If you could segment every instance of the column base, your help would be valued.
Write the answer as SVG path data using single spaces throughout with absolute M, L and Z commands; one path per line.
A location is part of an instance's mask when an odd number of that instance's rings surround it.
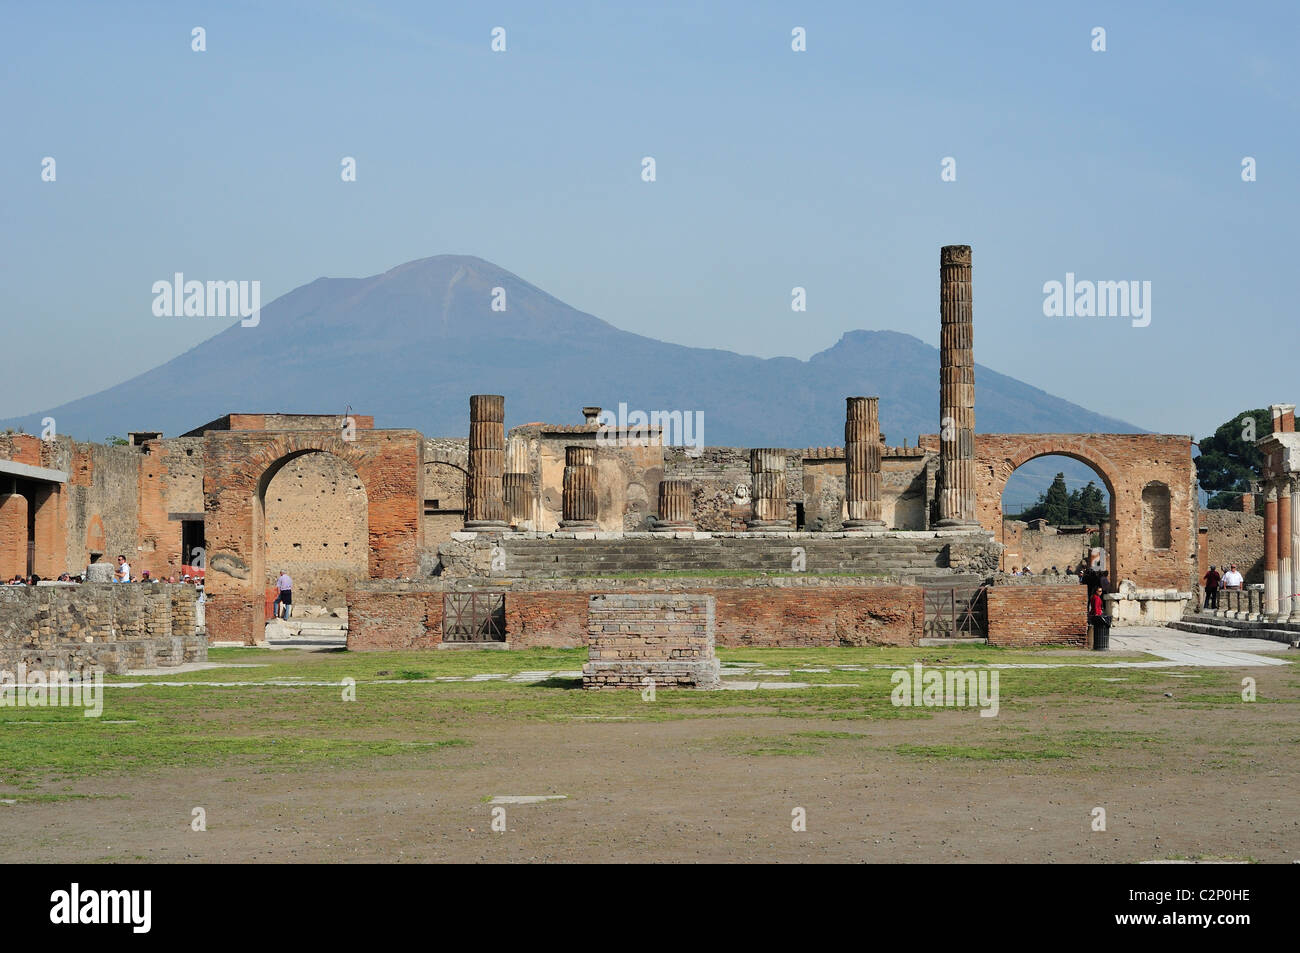
M 680 532 L 697 532 L 697 526 L 692 522 L 664 522 L 656 520 L 651 524 L 650 531 L 654 533 L 670 534 Z
M 597 529 L 597 523 L 593 520 L 562 520 L 559 524 L 559 528 L 563 530 L 584 531 L 593 531 Z
M 509 525 L 505 521 L 483 520 L 478 520 L 474 521 L 467 521 L 464 525 L 464 531 L 469 532 L 504 532 L 510 529 Z
M 981 528 L 981 524 L 975 520 L 966 520 L 955 518 L 945 518 L 937 521 L 933 526 L 940 529 L 977 529 Z
M 780 532 L 793 530 L 793 526 L 790 520 L 755 520 L 746 522 L 746 527 L 748 532 L 767 531 L 771 531 Z
M 854 533 L 863 532 L 882 532 L 887 530 L 887 524 L 882 520 L 875 520 L 864 519 L 860 520 L 848 520 L 843 523 L 842 531 L 847 532 Z

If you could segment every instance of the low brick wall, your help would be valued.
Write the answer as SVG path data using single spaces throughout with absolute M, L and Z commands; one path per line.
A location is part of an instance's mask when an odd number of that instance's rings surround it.
M 170 666 L 207 659 L 207 638 L 196 633 L 196 592 L 191 586 L 160 584 L 85 584 L 77 585 L 44 585 L 32 587 L 0 587 L 0 667 L 10 668 L 21 662 L 73 671 L 98 664 L 119 675 L 131 668 Z
M 766 646 L 917 645 L 924 632 L 924 594 L 919 586 L 877 584 L 852 578 L 798 577 L 775 579 L 754 579 L 518 580 L 479 585 L 478 591 L 504 592 L 506 641 L 510 648 L 581 647 L 587 644 L 589 600 L 593 594 L 627 592 L 689 594 L 715 598 L 716 643 L 723 646 Z M 447 591 L 467 591 L 464 581 L 408 583 L 370 580 L 356 585 L 348 593 L 349 626 L 348 647 L 354 650 L 436 648 L 441 642 L 442 594 Z
M 988 638 L 989 645 L 1033 645 L 1056 644 L 1081 646 L 1085 644 L 1087 629 L 1086 588 L 1076 582 L 1049 582 L 1040 578 L 1032 583 L 1018 584 L 1010 581 L 990 586 L 987 592 Z
M 643 689 L 652 681 L 656 688 L 716 688 L 720 682 L 720 667 L 714 652 L 715 628 L 715 600 L 710 595 L 613 593 L 590 595 L 587 614 L 589 659 L 583 670 L 584 689 Z

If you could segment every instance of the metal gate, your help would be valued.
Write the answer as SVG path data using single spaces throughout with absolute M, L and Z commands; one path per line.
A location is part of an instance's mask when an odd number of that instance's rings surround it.
M 924 593 L 925 601 L 924 635 L 930 638 L 987 638 L 987 586 L 970 588 L 926 588 Z
M 444 594 L 442 638 L 444 642 L 482 643 L 505 642 L 504 593 L 464 592 L 449 592 Z

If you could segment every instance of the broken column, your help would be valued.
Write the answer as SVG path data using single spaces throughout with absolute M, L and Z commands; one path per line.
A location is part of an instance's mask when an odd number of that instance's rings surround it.
M 560 526 L 565 529 L 588 530 L 596 528 L 597 512 L 597 481 L 595 459 L 595 448 L 591 446 L 567 446 L 566 451 L 566 464 L 563 475 L 562 506 L 562 519 Z
M 786 454 L 782 449 L 764 448 L 750 450 L 752 518 L 746 523 L 749 531 L 773 530 L 777 531 L 788 530 L 792 527 L 787 515 L 786 484 Z
M 465 530 L 474 531 L 506 530 L 503 478 L 505 445 L 504 416 L 504 397 L 500 395 L 472 395 L 470 399 L 470 426 Z
M 503 477 L 503 495 L 507 522 L 515 528 L 531 528 L 532 519 L 531 492 L 531 477 L 529 473 L 527 443 L 523 437 L 515 435 L 508 438 L 505 459 L 505 471 Z
M 664 480 L 659 483 L 658 496 L 658 517 L 653 526 L 653 532 L 690 532 L 696 529 L 692 518 L 693 498 L 692 485 L 690 481 L 676 480 Z
M 855 532 L 885 529 L 882 517 L 881 453 L 877 397 L 850 397 L 846 399 L 845 452 L 847 518 L 843 526 L 846 531 Z
M 28 542 L 29 506 L 26 497 L 16 492 L 0 494 L 0 586 L 17 575 L 26 576 L 28 572 Z
M 976 514 L 974 454 L 974 382 L 972 278 L 972 253 L 969 245 L 952 245 L 941 248 L 940 437 L 940 464 L 937 488 L 939 527 L 973 527 L 978 525 Z

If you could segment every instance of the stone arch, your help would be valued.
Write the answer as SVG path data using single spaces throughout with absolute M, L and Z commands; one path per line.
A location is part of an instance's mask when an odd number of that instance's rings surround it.
M 264 584 L 269 586 L 280 569 L 287 570 L 293 580 L 297 604 L 338 608 L 346 604 L 346 590 L 352 582 L 369 575 L 368 495 L 357 468 L 343 458 L 325 451 L 309 449 L 296 451 L 274 462 L 259 478 L 255 510 L 255 550 L 260 544 L 264 567 Z
M 367 553 L 365 577 L 374 578 L 406 578 L 419 572 L 419 552 L 423 537 L 421 522 L 423 438 L 416 430 L 357 430 L 353 440 L 333 431 L 210 431 L 204 434 L 204 491 L 205 533 L 208 543 L 207 618 L 210 637 L 215 641 L 236 639 L 250 643 L 260 639 L 265 620 L 265 493 L 273 478 L 291 461 L 306 453 L 321 452 L 340 458 L 355 470 L 366 492 Z
M 468 477 L 467 461 L 454 459 L 449 453 L 434 453 L 426 456 L 422 466 L 424 494 L 422 501 L 423 532 L 426 546 L 434 547 L 450 539 L 452 533 L 462 530 L 465 518 Z
M 996 508 L 995 520 L 991 522 L 980 521 L 987 527 L 996 527 L 999 534 L 1003 523 L 1002 498 L 1008 481 L 1015 471 L 1032 460 L 1048 456 L 1062 456 L 1083 463 L 1099 476 L 1107 492 L 1109 504 L 1109 525 L 1103 529 L 1102 545 L 1106 551 L 1112 578 L 1117 584 L 1120 578 L 1117 573 L 1120 560 L 1116 513 L 1117 503 L 1115 465 L 1095 449 L 1083 447 L 1073 440 L 1045 440 L 1032 442 L 989 466 L 992 477 L 992 501 Z
M 1171 548 L 1172 542 L 1171 524 L 1172 506 L 1170 488 L 1163 481 L 1151 481 L 1144 486 L 1141 493 L 1142 531 L 1143 550 L 1167 550 Z

